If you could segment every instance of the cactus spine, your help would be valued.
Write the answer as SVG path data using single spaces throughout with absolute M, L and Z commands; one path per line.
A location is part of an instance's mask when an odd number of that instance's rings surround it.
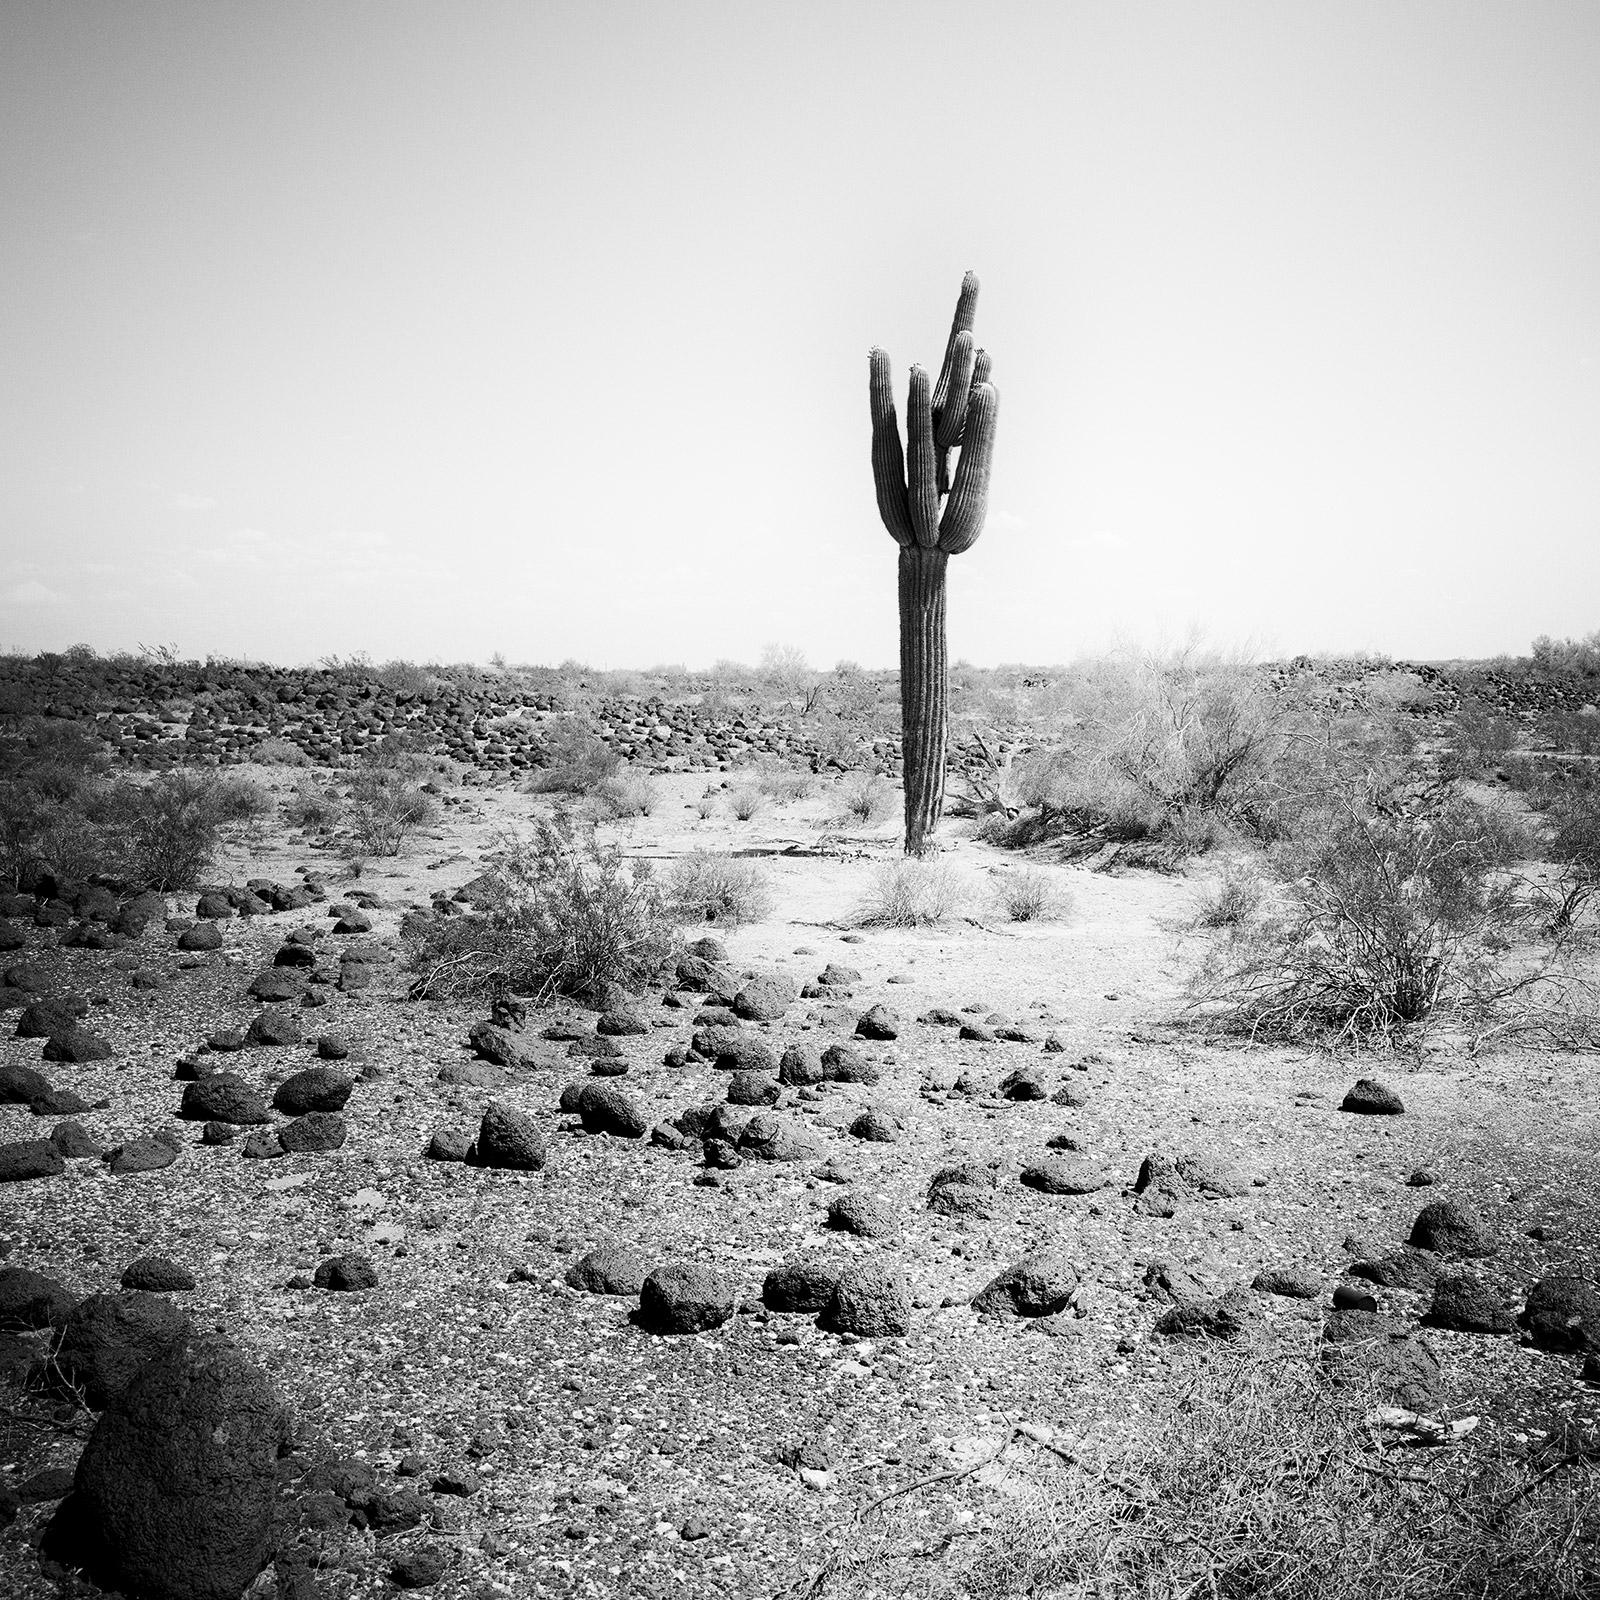
M 969 550 L 983 531 L 998 405 L 987 352 L 975 348 L 972 332 L 979 282 L 971 271 L 964 277 L 938 382 L 930 388 L 927 372 L 918 365 L 910 368 L 906 442 L 902 448 L 887 352 L 875 347 L 869 354 L 873 471 L 880 518 L 899 547 L 900 675 L 906 854 L 921 855 L 928 850 L 943 807 L 949 716 L 946 632 L 946 570 L 949 557 Z M 960 449 L 952 480 L 951 455 Z

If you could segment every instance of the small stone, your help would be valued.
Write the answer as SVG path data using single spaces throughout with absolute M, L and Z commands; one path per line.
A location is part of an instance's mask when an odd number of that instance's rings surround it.
M 1362 1079 L 1357 1081 L 1345 1095 L 1340 1107 L 1341 1111 L 1363 1115 L 1400 1115 L 1405 1108 L 1398 1093 L 1384 1082 L 1371 1079 Z
M 317 1268 L 313 1277 L 313 1286 L 331 1291 L 344 1292 L 364 1291 L 377 1287 L 378 1279 L 374 1265 L 369 1258 L 356 1253 L 326 1258 Z

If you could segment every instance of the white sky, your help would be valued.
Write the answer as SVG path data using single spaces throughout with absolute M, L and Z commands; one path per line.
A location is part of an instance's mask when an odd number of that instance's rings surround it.
M 868 456 L 867 347 L 890 350 L 902 405 L 908 364 L 937 366 L 963 269 L 983 279 L 976 333 L 993 355 L 1001 406 L 991 511 L 981 542 L 951 564 L 950 652 L 977 662 L 1064 660 L 1113 640 L 1205 635 L 1275 653 L 1364 647 L 1419 658 L 1490 654 L 1600 627 L 1600 7 L 1591 0 L 896 4 L 883 0 L 579 2 L 8 0 L 0 35 L 0 648 L 154 645 L 296 662 L 324 655 L 698 665 L 792 643 L 818 664 L 896 660 L 894 546 L 876 518 Z

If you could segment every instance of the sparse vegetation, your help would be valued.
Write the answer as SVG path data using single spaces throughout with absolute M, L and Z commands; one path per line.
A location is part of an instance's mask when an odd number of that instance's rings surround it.
M 684 923 L 705 922 L 730 927 L 765 920 L 773 910 L 773 896 L 765 874 L 755 863 L 705 851 L 696 851 L 676 862 L 667 878 L 666 891 L 672 915 Z
M 1563 1440 L 1525 1455 L 1475 1448 L 1396 1458 L 1365 1425 L 1369 1397 L 1329 1387 L 1308 1356 L 1217 1356 L 1136 1401 L 1133 1418 L 1105 1416 L 1055 1449 L 1053 1472 L 1033 1491 L 1004 1501 L 940 1563 L 923 1554 L 967 1528 L 901 1502 L 851 1544 L 850 1553 L 823 1574 L 819 1596 L 874 1593 L 989 1600 L 1032 1595 L 1058 1600 L 1174 1600 L 1181 1596 L 1249 1596 L 1256 1600 L 1317 1600 L 1356 1595 L 1372 1600 L 1580 1600 L 1600 1581 L 1600 1453 Z
M 729 808 L 735 818 L 741 821 L 749 821 L 765 810 L 769 798 L 760 785 L 752 781 L 740 784 L 728 792 Z
M 352 774 L 344 819 L 349 832 L 352 855 L 398 856 L 410 835 L 433 820 L 437 812 L 431 798 L 419 784 L 423 764 L 397 740 L 382 740 L 367 749 Z
M 528 785 L 532 792 L 575 794 L 589 794 L 620 768 L 621 758 L 597 735 L 584 718 L 574 715 L 558 719 L 542 736 L 539 753 L 541 767 Z
M 1279 845 L 1268 857 L 1282 910 L 1241 925 L 1210 953 L 1193 982 L 1192 999 L 1198 1010 L 1259 1037 L 1390 1043 L 1403 1033 L 1444 1017 L 1477 1028 L 1491 1020 L 1497 1000 L 1523 984 L 1507 971 L 1508 933 L 1520 920 L 1522 905 L 1509 873 L 1522 843 L 1505 818 L 1450 792 L 1421 800 L 1368 791 L 1334 796 L 1323 829 L 1306 831 Z
M 604 812 L 620 818 L 652 815 L 659 803 L 659 792 L 646 774 L 623 768 L 602 779 L 593 789 L 593 796 Z
M 972 900 L 971 885 L 949 864 L 937 858 L 911 857 L 884 865 L 876 872 L 871 891 L 855 918 L 864 926 L 915 927 L 931 926 L 947 920 Z
M 1265 885 L 1258 869 L 1235 859 L 1226 863 L 1221 872 L 1200 894 L 1197 901 L 1196 922 L 1201 928 L 1218 929 L 1243 927 L 1253 922 L 1260 908 Z
M 413 995 L 569 994 L 595 996 L 611 984 L 634 990 L 658 978 L 679 946 L 676 926 L 648 863 L 627 860 L 616 847 L 599 844 L 592 824 L 563 813 L 536 822 L 531 836 L 509 835 L 503 839 L 482 894 L 483 908 L 461 917 L 412 912 L 401 926 L 414 974 Z
M 998 879 L 995 891 L 996 901 L 1006 919 L 1015 922 L 1062 921 L 1071 914 L 1072 896 L 1049 872 L 1035 867 L 1003 872 Z
M 840 821 L 872 826 L 886 821 L 894 812 L 895 788 L 891 781 L 879 772 L 857 772 L 846 775 L 839 787 L 838 796 L 840 806 L 839 817 Z

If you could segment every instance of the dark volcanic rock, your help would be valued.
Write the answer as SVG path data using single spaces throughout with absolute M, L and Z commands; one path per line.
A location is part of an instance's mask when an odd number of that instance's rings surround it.
M 1428 1325 L 1463 1332 L 1495 1335 L 1510 1334 L 1515 1328 L 1515 1313 L 1488 1285 L 1473 1276 L 1459 1275 L 1440 1279 L 1435 1286 L 1432 1302 L 1424 1320 Z
M 1463 1202 L 1444 1198 L 1425 1206 L 1415 1220 L 1408 1241 L 1412 1246 L 1446 1255 L 1478 1258 L 1495 1254 L 1496 1247 L 1492 1235 L 1477 1212 Z
M 1391 1318 L 1358 1310 L 1332 1310 L 1324 1320 L 1320 1364 L 1336 1384 L 1364 1389 L 1376 1397 L 1428 1415 L 1436 1414 L 1443 1401 L 1441 1370 L 1437 1359 L 1425 1342 L 1412 1336 L 1407 1326 Z
M 735 996 L 732 1007 L 736 1015 L 746 1020 L 773 1021 L 780 1019 L 795 999 L 795 987 L 787 980 L 773 974 L 748 980 Z
M 374 1265 L 368 1257 L 358 1254 L 346 1254 L 328 1258 L 319 1264 L 313 1276 L 313 1282 L 316 1287 L 330 1291 L 352 1292 L 369 1290 L 378 1287 L 378 1279 Z
M 188 1269 L 163 1257 L 151 1255 L 138 1258 L 125 1269 L 120 1280 L 122 1289 L 155 1293 L 178 1292 L 193 1290 L 196 1286 L 195 1278 Z
M 183 1092 L 179 1115 L 189 1120 L 226 1122 L 238 1126 L 255 1126 L 271 1121 L 269 1111 L 260 1093 L 238 1075 L 230 1072 L 220 1072 L 187 1084 Z
M 812 1252 L 778 1265 L 769 1270 L 764 1281 L 762 1295 L 763 1302 L 771 1311 L 820 1313 L 828 1304 L 844 1264 Z
M 898 1337 L 910 1332 L 911 1300 L 903 1274 L 893 1265 L 875 1258 L 854 1262 L 841 1272 L 823 1315 L 824 1324 L 834 1332 L 857 1334 L 864 1337 Z
M 821 1064 L 826 1081 L 874 1086 L 880 1081 L 882 1074 L 879 1066 L 865 1057 L 857 1047 L 848 1043 L 840 1042 L 829 1045 L 821 1053 Z
M 1231 1341 L 1245 1337 L 1259 1318 L 1258 1305 L 1244 1288 L 1235 1288 L 1214 1299 L 1186 1300 L 1175 1304 L 1156 1321 L 1154 1331 L 1168 1337 L 1202 1337 Z
M 578 1096 L 577 1110 L 586 1132 L 633 1139 L 642 1137 L 649 1131 L 650 1119 L 642 1103 L 613 1082 L 592 1082 L 584 1085 Z
M 645 1281 L 640 1292 L 640 1322 L 651 1332 L 667 1334 L 693 1334 L 718 1327 L 732 1315 L 735 1301 L 732 1289 L 711 1269 L 691 1264 L 672 1264 L 656 1268 Z
M 79 1298 L 54 1279 L 30 1269 L 16 1267 L 0 1268 L 0 1331 L 15 1332 L 63 1325 Z
M 287 1115 L 298 1116 L 313 1112 L 337 1112 L 344 1109 L 353 1087 L 353 1080 L 346 1074 L 327 1067 L 313 1067 L 292 1074 L 280 1084 L 273 1098 L 273 1107 Z
M 26 1105 L 51 1092 L 51 1085 L 45 1075 L 30 1067 L 13 1063 L 0 1066 L 0 1104 L 17 1104 Z
M 100 1418 L 77 1465 L 74 1494 L 63 1505 L 46 1539 L 46 1554 L 90 1567 L 103 1582 L 146 1600 L 236 1600 L 265 1565 L 273 1549 L 278 1495 L 277 1460 L 292 1440 L 289 1416 L 264 1373 L 219 1338 L 166 1347 L 154 1355 Z
M 834 1198 L 828 1206 L 827 1219 L 830 1227 L 862 1237 L 879 1238 L 892 1236 L 898 1229 L 898 1219 L 894 1210 L 882 1197 L 858 1190 L 851 1190 Z
M 147 1362 L 182 1342 L 190 1333 L 189 1317 L 160 1295 L 142 1292 L 92 1295 L 80 1302 L 65 1322 L 54 1364 L 65 1380 L 83 1388 L 88 1405 L 100 1410 L 123 1391 Z
M 55 1062 L 78 1064 L 111 1058 L 113 1051 L 110 1043 L 80 1026 L 73 1026 L 50 1035 L 43 1048 L 43 1059 Z
M 158 1134 L 138 1136 L 125 1142 L 112 1153 L 109 1162 L 109 1170 L 113 1175 L 122 1176 L 162 1170 L 177 1161 L 180 1146 Z
M 1399 1094 L 1389 1086 L 1377 1080 L 1361 1079 L 1346 1093 L 1340 1107 L 1341 1111 L 1366 1115 L 1399 1115 L 1405 1110 Z
M 302 1042 L 302 1030 L 299 1018 L 293 1011 L 270 1008 L 262 1011 L 253 1019 L 246 1033 L 247 1044 L 260 1047 L 278 1047 L 296 1045 Z
M 484 1113 L 471 1158 L 479 1166 L 527 1171 L 542 1170 L 546 1160 L 546 1144 L 533 1118 L 500 1102 L 492 1102 Z
M 1547 1275 L 1538 1280 L 1529 1293 L 1520 1320 L 1535 1345 L 1549 1349 L 1600 1352 L 1600 1288 L 1587 1279 L 1575 1275 L 1555 1273 Z
M 1102 1165 L 1065 1155 L 1052 1155 L 1033 1159 L 1022 1169 L 1021 1182 L 1027 1187 L 1049 1194 L 1078 1195 L 1092 1193 L 1106 1187 L 1111 1180 L 1109 1171 Z
M 347 1126 L 343 1116 L 335 1112 L 313 1111 L 294 1118 L 276 1130 L 277 1138 L 283 1150 L 290 1154 L 324 1153 L 343 1147 L 347 1137 Z
M 770 1111 L 760 1111 L 747 1121 L 738 1136 L 737 1147 L 743 1157 L 762 1161 L 789 1162 L 810 1159 L 817 1155 L 818 1149 L 805 1128 Z
M 1262 1269 L 1253 1280 L 1252 1287 L 1259 1292 L 1290 1298 L 1310 1300 L 1318 1298 L 1322 1292 L 1323 1282 L 1320 1274 L 1303 1267 L 1288 1266 Z
M 25 1181 L 53 1176 L 65 1171 L 65 1161 L 59 1148 L 48 1138 L 0 1143 L 0 1183 Z
M 855 1031 L 858 1036 L 874 1041 L 887 1041 L 897 1038 L 902 1025 L 898 1014 L 885 1005 L 876 1004 L 858 1018 Z
M 1078 1284 L 1077 1270 L 1064 1253 L 1056 1250 L 1040 1250 L 1029 1254 L 993 1278 L 971 1301 L 973 1308 L 983 1314 L 1031 1317 L 1053 1315 L 1066 1307 Z
M 625 1244 L 610 1244 L 590 1251 L 566 1271 L 565 1280 L 569 1286 L 595 1294 L 622 1296 L 639 1295 L 652 1269 L 652 1258 L 638 1247 Z

